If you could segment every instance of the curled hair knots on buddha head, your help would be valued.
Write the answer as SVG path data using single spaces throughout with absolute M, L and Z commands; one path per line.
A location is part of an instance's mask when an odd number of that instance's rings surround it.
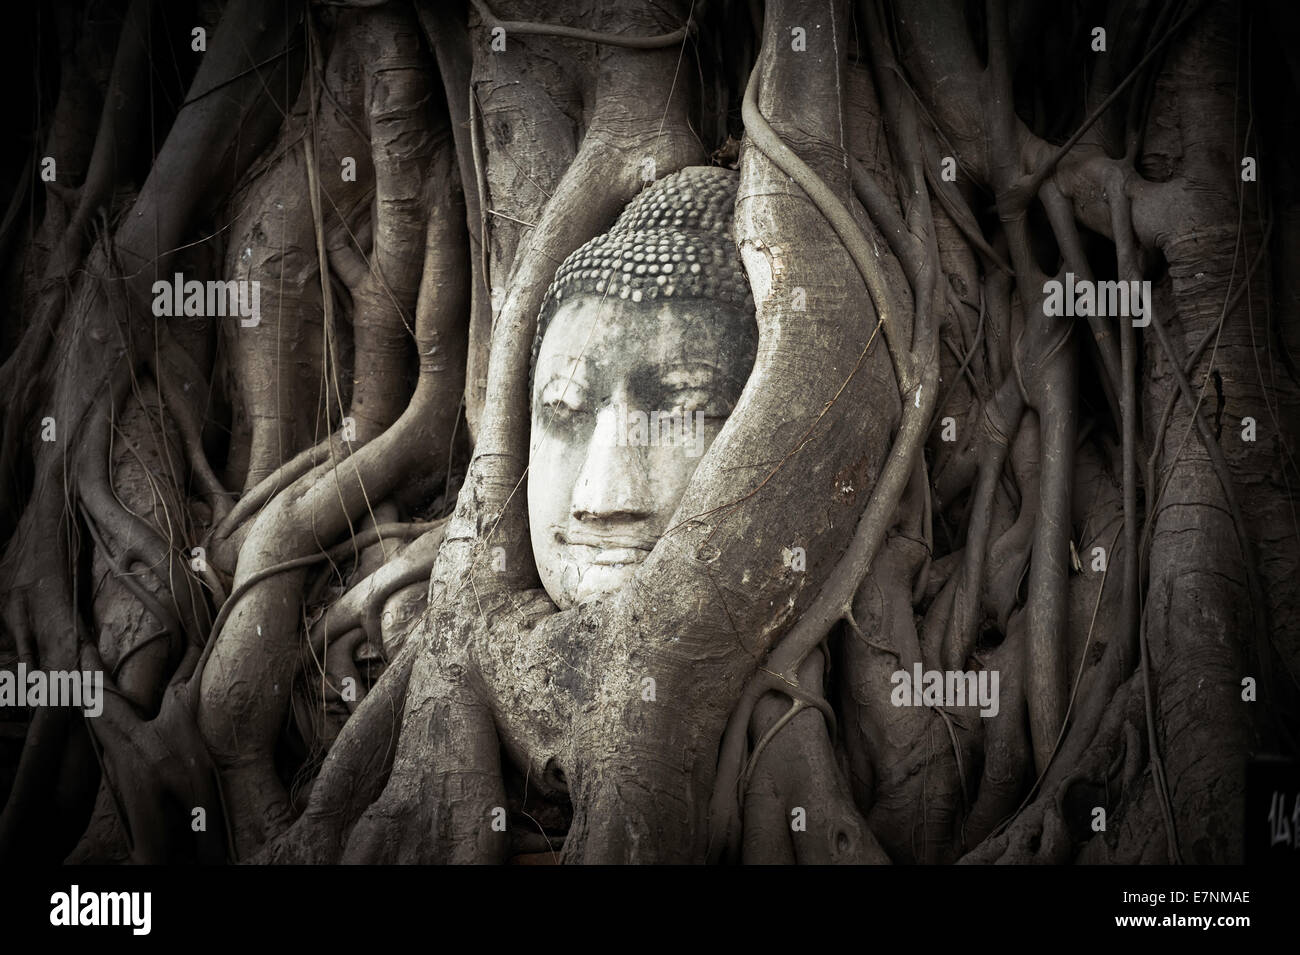
M 584 295 L 656 306 L 661 302 L 685 299 L 713 301 L 753 313 L 753 298 L 732 235 L 732 221 L 739 174 L 723 167 L 691 166 L 669 175 L 649 186 L 628 204 L 611 229 L 582 245 L 565 259 L 548 289 L 540 311 L 530 367 L 534 366 L 549 321 L 562 304 Z

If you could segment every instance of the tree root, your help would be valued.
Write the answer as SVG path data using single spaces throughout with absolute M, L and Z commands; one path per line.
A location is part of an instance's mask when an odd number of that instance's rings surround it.
M 797 698 L 789 705 L 777 694 L 770 694 L 755 705 L 753 719 L 755 746 L 745 778 L 743 862 L 750 863 L 797 862 L 803 864 L 889 863 L 889 859 L 857 809 L 835 759 L 829 734 L 831 727 L 817 707 Z M 813 651 L 800 669 L 800 685 L 819 697 L 824 665 L 822 651 Z
M 439 197 L 427 230 L 425 277 L 417 312 L 416 343 L 421 375 L 406 411 L 395 424 L 324 476 L 309 482 L 305 477 L 276 498 L 257 519 L 243 545 L 235 579 L 237 588 L 278 564 L 298 559 L 321 540 L 334 540 L 374 502 L 388 497 L 414 470 L 442 471 L 446 464 L 451 429 L 459 408 L 464 343 L 455 335 L 465 289 L 463 252 L 455 237 L 461 226 L 460 209 L 452 199 L 448 164 L 445 159 L 434 175 Z M 283 790 L 272 769 L 271 758 L 276 732 L 285 711 L 297 658 L 297 611 L 291 597 L 302 588 L 302 571 L 296 570 L 262 579 L 236 607 L 232 593 L 202 677 L 200 725 L 227 783 L 235 822 L 236 844 L 242 856 L 253 850 L 287 821 Z

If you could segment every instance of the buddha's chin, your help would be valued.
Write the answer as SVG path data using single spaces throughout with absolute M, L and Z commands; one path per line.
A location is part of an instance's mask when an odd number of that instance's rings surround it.
M 644 552 L 631 556 L 640 557 L 625 563 L 595 563 L 583 560 L 566 560 L 560 580 L 558 605 L 563 609 L 584 603 L 617 590 L 633 578 L 638 567 L 644 558 Z

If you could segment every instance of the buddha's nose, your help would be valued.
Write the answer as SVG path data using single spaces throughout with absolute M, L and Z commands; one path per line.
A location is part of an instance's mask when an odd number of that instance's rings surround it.
M 621 406 L 607 406 L 597 413 L 595 426 L 582 468 L 575 484 L 571 502 L 571 516 L 581 521 L 618 520 L 639 520 L 651 516 L 654 511 L 654 503 L 648 478 L 647 455 L 645 448 L 628 445 L 626 438 L 626 409 Z

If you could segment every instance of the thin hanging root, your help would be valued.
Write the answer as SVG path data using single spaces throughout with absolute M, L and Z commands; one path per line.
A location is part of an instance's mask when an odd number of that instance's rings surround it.
M 938 407 L 944 408 L 958 386 L 958 381 L 964 375 L 969 384 L 976 401 L 982 406 L 981 392 L 970 369 L 971 362 L 979 352 L 983 342 L 986 313 L 986 298 L 981 294 L 975 333 L 969 348 L 964 356 L 957 353 L 951 343 L 944 339 L 954 351 L 954 356 L 961 360 L 953 380 L 944 391 L 939 400 Z M 954 311 L 960 314 L 959 307 L 961 303 L 954 298 L 952 304 Z M 944 286 L 953 295 L 950 283 Z
M 1237 307 L 1250 288 L 1250 282 L 1268 249 L 1275 218 L 1269 216 L 1261 238 L 1259 251 L 1249 265 L 1244 279 L 1233 294 L 1226 300 L 1218 321 L 1210 325 L 1201 339 L 1188 355 L 1183 365 L 1183 375 L 1190 377 L 1209 343 L 1221 333 L 1226 319 Z M 1157 494 L 1156 466 L 1173 411 L 1182 395 L 1181 389 L 1172 389 L 1167 400 L 1150 443 L 1151 447 L 1145 465 L 1145 486 L 1150 494 Z M 1147 520 L 1144 524 L 1140 547 L 1141 557 L 1139 574 L 1144 580 L 1151 535 L 1155 522 Z M 1149 511 L 1154 512 L 1159 500 L 1158 496 L 1147 505 Z
M 1084 671 L 1088 661 L 1088 649 L 1091 645 L 1093 633 L 1109 573 L 1109 563 L 1103 575 L 1094 604 L 1087 634 L 1061 727 L 1046 763 L 1038 769 L 1037 778 L 1014 813 L 999 825 L 995 831 L 1004 831 L 1030 803 L 1039 791 L 1065 741 L 1071 718 L 1075 710 L 1078 694 Z M 1113 554 L 1115 544 L 1124 525 L 1122 523 L 1116 530 L 1110 541 L 1108 551 Z M 1123 647 L 1119 654 L 1121 660 L 1124 656 Z
M 1039 770 L 1045 769 L 1065 715 L 1066 664 L 1060 635 L 1065 632 L 1068 619 L 1068 563 L 1072 484 L 1074 471 L 1076 379 L 1073 350 L 1062 350 L 1030 387 L 1031 399 L 1040 420 L 1042 468 L 1039 493 L 1039 506 L 1030 563 L 1028 613 L 1029 632 L 1026 688 L 1036 765 Z M 1045 379 L 1049 374 L 1053 380 L 1049 387 Z
M 935 176 L 935 171 L 941 168 L 937 145 L 932 135 L 925 135 L 927 158 L 924 168 L 927 183 L 954 224 L 971 245 L 1008 276 L 1014 278 L 1016 273 L 985 240 L 971 210 L 955 184 Z
M 968 813 L 971 805 L 966 779 L 966 772 L 964 767 L 961 747 L 958 741 L 951 716 L 941 707 L 934 707 L 933 709 L 943 721 L 946 730 L 951 744 L 957 771 L 957 777 L 960 783 L 962 799 L 961 808 L 963 816 Z
M 999 714 L 991 718 L 985 733 L 983 751 L 984 761 L 976 799 L 963 823 L 963 846 L 977 846 L 1005 819 L 1014 813 L 1027 779 L 1032 758 L 1023 697 L 1023 629 L 1018 614 L 1014 627 L 1010 627 L 1003 642 L 986 660 L 987 667 L 1001 673 Z
M 967 535 L 967 544 L 953 600 L 953 609 L 943 640 L 942 659 L 947 669 L 962 669 L 976 643 L 985 586 L 985 578 L 995 494 L 1013 438 L 1024 413 L 1024 404 L 1013 379 L 1006 379 L 991 402 L 985 406 L 978 438 L 978 474 Z
M 323 661 L 322 676 L 322 698 L 326 703 L 342 699 L 349 713 L 354 712 L 366 695 L 365 684 L 354 662 L 354 655 L 357 649 L 366 639 L 365 631 L 359 628 L 344 634 L 342 639 L 331 642 L 327 647 Z M 356 692 L 352 700 L 343 695 L 346 680 L 351 680 Z
M 1062 807 L 1070 786 L 1082 780 L 1104 781 L 1109 778 L 1112 762 L 1111 754 L 1133 736 L 1132 728 L 1144 722 L 1140 673 L 1133 673 L 1102 704 L 1102 720 L 1088 746 L 1067 767 L 1064 761 L 1058 761 L 1042 781 L 1038 797 L 1013 819 L 996 830 L 959 861 L 966 864 L 1042 862 L 1052 864 L 1063 864 L 1071 861 L 1075 846 L 1068 838 L 1061 842 L 1049 842 L 1044 831 L 1048 819 L 1061 825 L 1063 818 Z M 1043 835 L 1042 850 L 1034 853 L 1030 848 L 1036 835 Z
M 717 774 L 709 811 L 710 820 L 708 858 L 713 863 L 735 858 L 741 837 L 746 793 L 750 789 L 749 780 L 758 764 L 758 758 L 783 726 L 803 708 L 816 708 L 826 719 L 825 725 L 833 734 L 836 721 L 834 713 L 820 693 L 809 692 L 797 680 L 762 666 L 750 680 L 729 718 L 721 743 Z M 746 755 L 749 727 L 759 703 L 766 694 L 773 691 L 791 698 L 794 705 L 776 727 L 762 736 L 751 755 Z M 851 610 L 846 609 L 841 617 L 852 620 Z
M 176 625 L 189 641 L 201 643 L 207 630 L 208 612 L 206 602 L 189 571 L 188 565 L 151 524 L 123 508 L 114 495 L 109 460 L 109 442 L 112 412 L 121 403 L 131 384 L 130 365 L 124 362 L 113 380 L 108 394 L 87 420 L 85 441 L 80 450 L 77 472 L 77 491 L 80 504 L 107 547 L 106 558 L 113 562 L 113 545 L 122 542 L 155 577 L 164 596 L 158 602 L 173 608 L 156 619 L 165 626 Z M 139 597 L 143 589 L 127 579 L 128 566 L 117 567 L 124 583 Z
M 153 368 L 153 376 L 159 387 L 164 406 L 174 422 L 181 437 L 192 477 L 197 481 L 202 495 L 208 499 L 212 508 L 213 524 L 218 524 L 231 508 L 232 492 L 226 490 L 213 470 L 202 445 L 201 425 L 185 395 L 177 388 L 172 376 L 157 368 Z
M 80 509 L 87 527 L 96 546 L 113 571 L 114 578 L 129 590 L 161 627 L 161 633 L 167 637 L 172 658 L 179 659 L 182 640 L 185 633 L 178 616 L 163 605 L 155 594 L 148 590 L 130 571 L 132 565 L 143 562 L 141 555 L 133 548 L 128 548 L 121 554 L 115 554 L 104 538 L 93 517 L 82 503 Z M 140 649 L 140 644 L 128 652 Z M 119 660 L 117 666 L 121 666 L 123 660 Z
M 1141 562 L 1138 558 L 1137 464 L 1139 433 L 1136 387 L 1137 344 L 1135 331 L 1131 322 L 1120 322 L 1121 364 L 1120 413 L 1122 452 L 1122 481 L 1125 552 L 1127 556 L 1121 595 L 1121 618 L 1126 629 L 1134 635 L 1138 632 L 1139 595 Z M 1123 280 L 1135 281 L 1141 278 L 1136 241 L 1131 224 L 1131 209 L 1121 187 L 1120 195 L 1112 198 L 1112 230 L 1116 243 L 1119 274 Z M 1133 642 L 1130 637 L 1124 644 L 1126 669 L 1135 657 Z
M 354 295 L 369 270 L 367 262 L 373 233 L 369 212 L 373 198 L 372 191 L 353 213 L 353 220 L 359 215 L 365 215 L 359 222 L 348 222 L 339 212 L 339 219 L 325 236 L 326 256 L 329 268 L 337 275 L 350 295 Z M 315 181 L 314 163 L 309 162 L 309 177 Z M 319 217 L 319 213 L 313 207 L 313 218 Z
M 1199 412 L 1199 402 L 1179 364 L 1166 330 L 1159 317 L 1152 315 L 1150 324 L 1165 355 L 1180 392 L 1189 409 L 1223 491 L 1235 527 L 1245 569 L 1252 608 L 1255 641 L 1261 664 L 1269 658 L 1268 648 L 1270 644 L 1265 613 L 1267 607 L 1245 521 L 1238 502 L 1230 469 L 1218 440 L 1210 431 L 1208 424 Z
M 762 670 L 750 680 L 729 717 L 720 747 L 717 774 L 709 810 L 709 830 L 708 861 L 713 864 L 737 857 L 742 833 L 742 776 L 747 762 L 746 757 L 749 725 L 757 702 L 769 689 L 775 689 L 776 681 L 770 671 Z
M 775 735 L 800 712 L 809 706 L 802 699 L 794 699 L 787 710 L 764 734 L 755 745 L 748 759 L 740 781 L 738 796 L 743 811 L 745 793 L 749 790 L 754 772 L 758 765 L 758 760 Z
M 761 56 L 750 76 L 741 108 L 749 140 L 771 161 L 799 185 L 822 214 L 844 244 L 868 289 L 877 315 L 882 326 L 901 392 L 906 398 L 921 384 L 917 378 L 918 358 L 938 356 L 910 355 L 893 313 L 884 272 L 852 215 L 819 176 L 784 143 L 760 112 L 757 103 Z
M 1042 185 L 1040 199 L 1048 217 L 1053 235 L 1060 249 L 1066 268 L 1084 280 L 1093 282 L 1093 275 L 1082 245 L 1082 240 L 1069 203 L 1053 182 Z M 1122 419 L 1120 396 L 1122 386 L 1119 348 L 1110 318 L 1091 314 L 1088 318 L 1093 340 L 1101 359 L 1101 382 L 1113 420 L 1119 423 Z

